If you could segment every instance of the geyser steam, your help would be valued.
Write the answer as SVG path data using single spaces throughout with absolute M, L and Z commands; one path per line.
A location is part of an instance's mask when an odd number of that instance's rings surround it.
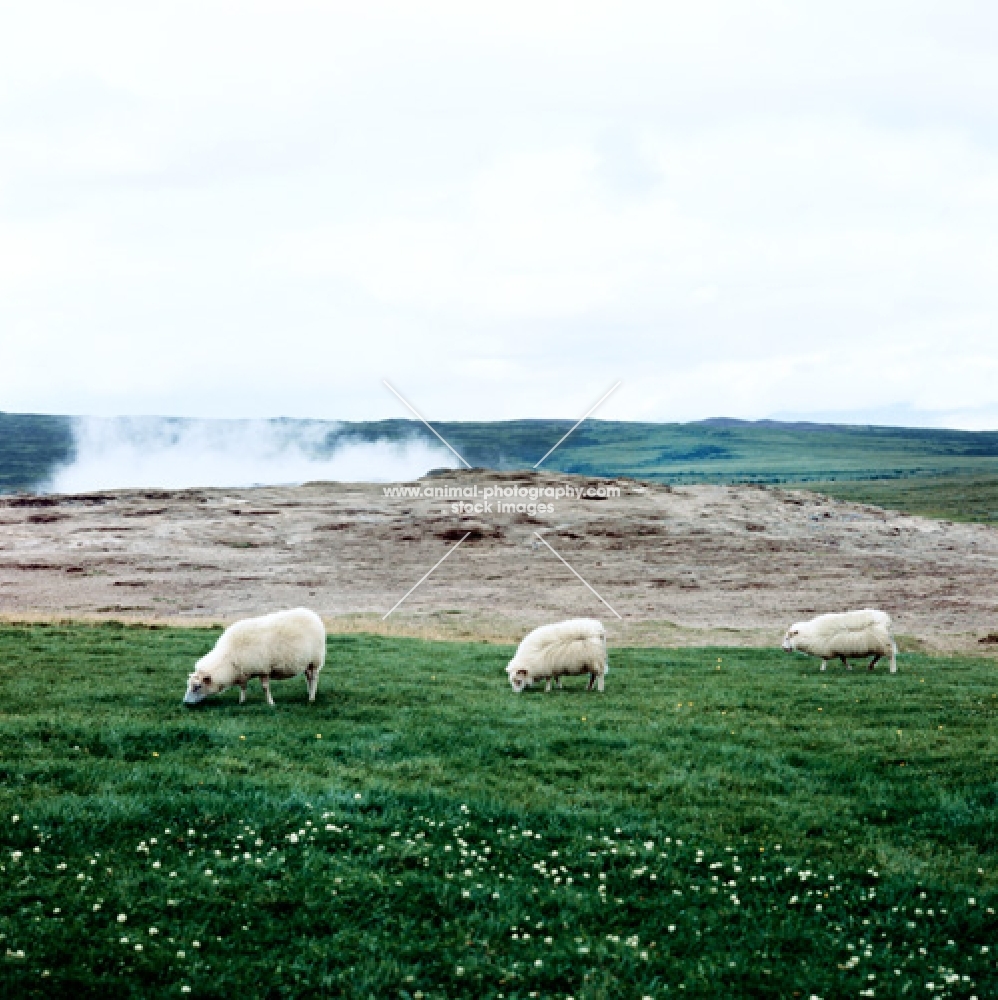
M 456 461 L 449 451 L 420 439 L 359 441 L 339 436 L 340 425 L 315 421 L 230 421 L 124 417 L 107 419 L 82 417 L 74 421 L 75 460 L 55 471 L 46 487 L 50 492 L 67 493 L 126 488 L 246 487 L 256 485 L 288 485 L 317 480 L 352 481 L 403 481 L 415 479 L 435 467 L 455 467 Z

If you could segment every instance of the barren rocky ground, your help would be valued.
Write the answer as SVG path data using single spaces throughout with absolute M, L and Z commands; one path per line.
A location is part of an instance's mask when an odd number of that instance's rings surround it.
M 69 496 L 0 497 L 0 616 L 6 620 L 110 618 L 143 622 L 227 622 L 246 615 L 304 603 L 322 613 L 331 629 L 512 641 L 535 623 L 576 615 L 600 616 L 614 641 L 633 644 L 777 643 L 789 621 L 826 611 L 875 605 L 891 612 L 904 645 L 946 650 L 995 650 L 978 640 L 998 630 L 998 529 L 931 520 L 781 489 L 713 486 L 670 488 L 621 480 L 619 498 L 554 501 L 554 513 L 454 515 L 445 499 L 386 497 L 381 485 L 321 483 L 298 487 L 119 492 Z M 588 485 L 581 477 L 475 472 L 423 479 L 421 486 L 521 484 L 531 486 Z M 471 534 L 385 622 L 381 618 L 469 530 Z M 539 533 L 622 617 L 618 620 L 540 540 Z

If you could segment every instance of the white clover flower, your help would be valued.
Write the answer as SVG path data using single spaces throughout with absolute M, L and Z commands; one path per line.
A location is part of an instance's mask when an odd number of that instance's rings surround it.
M 120 913 L 117 917 L 117 922 L 121 923 L 125 923 L 128 918 L 126 914 Z
M 148 932 L 150 936 L 154 936 L 158 934 L 159 932 L 157 928 L 155 927 L 150 927 Z
M 138 943 L 134 946 L 135 951 L 140 952 L 144 950 L 142 944 Z
M 198 940 L 194 940 L 193 942 L 192 940 L 192 947 L 197 949 L 200 948 L 200 943 Z
M 181 959 L 185 958 L 186 957 L 186 953 L 182 950 L 178 950 L 177 953 L 177 957 Z

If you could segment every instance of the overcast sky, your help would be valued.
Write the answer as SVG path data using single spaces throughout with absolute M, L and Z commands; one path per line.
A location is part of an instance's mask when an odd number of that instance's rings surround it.
M 998 428 L 998 5 L 983 3 L 507 3 L 46 3 L 35 0 L 0 11 L 0 411 L 365 419 L 408 415 L 380 381 L 386 377 L 431 420 L 579 416 L 618 378 L 624 383 L 597 415 L 623 419 L 685 420 L 726 414 Z

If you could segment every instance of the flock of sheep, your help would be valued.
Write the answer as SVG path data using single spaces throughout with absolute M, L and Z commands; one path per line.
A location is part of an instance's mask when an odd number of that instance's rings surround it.
M 305 607 L 238 621 L 223 632 L 213 649 L 198 661 L 189 677 L 184 702 L 191 705 L 238 685 L 241 703 L 245 701 L 247 682 L 259 677 L 269 704 L 274 705 L 269 683 L 305 674 L 310 702 L 315 700 L 319 675 L 325 660 L 326 634 L 320 617 Z M 549 692 L 553 680 L 560 686 L 562 676 L 589 674 L 588 689 L 604 690 L 604 678 L 609 669 L 605 629 L 599 620 L 583 618 L 542 626 L 528 633 L 505 669 L 514 693 L 543 680 Z M 870 656 L 869 670 L 883 657 L 890 657 L 890 672 L 896 672 L 896 646 L 888 613 L 876 610 L 860 610 L 822 616 L 792 625 L 786 632 L 782 646 L 786 652 L 801 652 L 820 658 L 822 671 L 830 659 L 839 658 L 848 669 L 850 658 Z

